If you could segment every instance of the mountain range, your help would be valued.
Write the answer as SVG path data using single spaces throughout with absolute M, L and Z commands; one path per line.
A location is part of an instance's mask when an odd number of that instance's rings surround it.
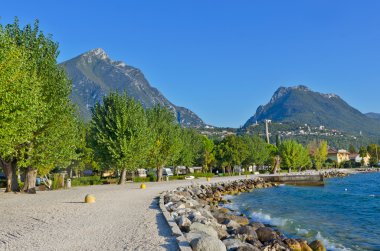
M 366 113 L 365 115 L 370 118 L 380 121 L 380 114 L 379 113 L 375 113 L 371 112 L 372 113 Z
M 195 113 L 188 109 L 183 107 L 177 106 L 172 103 L 158 90 L 150 85 L 148 81 L 140 70 L 121 61 L 112 61 L 103 49 L 99 48 L 82 54 L 74 58 L 61 63 L 73 85 L 71 98 L 79 107 L 81 116 L 88 122 L 91 118 L 91 109 L 97 102 L 101 102 L 102 97 L 113 91 L 121 92 L 126 91 L 128 95 L 141 102 L 144 107 L 147 108 L 157 105 L 164 106 L 171 110 L 176 117 L 178 121 L 182 126 L 191 127 L 202 127 L 206 125 Z
M 91 108 L 98 102 L 102 102 L 102 97 L 113 91 L 126 92 L 130 96 L 141 102 L 144 107 L 148 108 L 157 105 L 165 106 L 172 111 L 181 126 L 201 128 L 206 126 L 202 119 L 189 109 L 174 105 L 158 90 L 151 85 L 140 70 L 121 61 L 113 61 L 103 49 L 98 48 L 82 54 L 61 64 L 65 70 L 73 85 L 71 98 L 79 107 L 81 116 L 88 122 L 91 118 Z M 336 94 L 325 94 L 313 91 L 307 87 L 302 85 L 291 87 L 279 87 L 268 103 L 258 107 L 255 114 L 244 124 L 243 129 L 269 118 L 275 122 L 288 122 L 318 126 L 322 125 L 328 128 L 338 130 L 356 135 L 362 134 L 368 137 L 380 138 L 380 113 L 370 113 L 364 114 L 352 107 Z
M 329 128 L 351 133 L 357 135 L 361 134 L 370 137 L 380 137 L 380 115 L 372 113 L 368 114 L 364 114 L 352 107 L 336 94 L 325 94 L 312 91 L 308 87 L 300 85 L 292 87 L 281 87 L 275 92 L 268 104 L 258 107 L 255 114 L 245 123 L 244 128 L 254 125 L 258 121 L 262 121 L 266 119 L 272 120 L 275 122 L 293 122 L 301 124 L 307 124 L 315 126 L 322 125 Z

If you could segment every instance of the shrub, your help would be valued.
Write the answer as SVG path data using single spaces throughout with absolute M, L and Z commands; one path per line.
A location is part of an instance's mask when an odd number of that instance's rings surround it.
M 102 181 L 100 176 L 94 175 L 96 176 L 92 176 L 76 178 L 72 179 L 71 184 L 73 186 L 81 186 L 96 185 L 103 184 L 103 181 Z

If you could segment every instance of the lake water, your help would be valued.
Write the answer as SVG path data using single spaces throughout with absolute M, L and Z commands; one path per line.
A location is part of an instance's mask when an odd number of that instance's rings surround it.
M 355 174 L 344 178 L 334 178 L 325 180 L 325 186 L 317 187 L 283 186 L 275 188 L 257 189 L 250 193 L 244 193 L 238 196 L 231 196 L 232 203 L 227 206 L 242 212 L 251 217 L 253 221 L 258 221 L 274 226 L 289 237 L 299 237 L 311 240 L 319 239 L 324 242 L 328 250 L 380 250 L 380 173 Z

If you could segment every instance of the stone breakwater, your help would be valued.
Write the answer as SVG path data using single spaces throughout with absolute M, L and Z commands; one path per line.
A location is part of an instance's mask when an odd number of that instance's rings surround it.
M 320 174 L 323 175 L 324 178 L 328 178 L 341 177 L 345 177 L 349 175 L 349 173 L 340 171 L 338 170 L 334 170 L 330 171 L 321 171 Z
M 259 222 L 253 222 L 246 216 L 223 207 L 223 204 L 230 202 L 223 197 L 226 195 L 235 195 L 244 192 L 249 192 L 254 189 L 258 189 L 277 186 L 277 184 L 270 182 L 266 182 L 260 178 L 254 178 L 228 182 L 224 182 L 204 185 L 194 185 L 186 187 L 180 187 L 172 191 L 165 192 L 162 197 L 164 206 L 180 229 L 193 250 L 198 251 L 222 251 L 226 250 L 230 251 L 234 250 L 241 251 L 256 251 L 260 250 L 269 251 L 285 250 L 306 251 L 321 251 L 326 250 L 322 243 L 317 240 L 309 243 L 305 240 L 288 238 L 274 229 Z

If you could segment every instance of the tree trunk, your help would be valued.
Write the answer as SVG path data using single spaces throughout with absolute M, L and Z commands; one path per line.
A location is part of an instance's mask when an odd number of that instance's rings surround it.
M 19 183 L 18 185 L 19 178 L 17 174 L 17 161 L 15 159 L 11 162 L 12 170 L 12 179 L 11 190 L 14 192 L 20 192 Z
M 126 169 L 124 169 L 126 168 L 122 169 L 122 173 L 120 177 L 119 183 L 120 185 L 124 185 L 125 184 L 126 176 Z
M 36 193 L 36 189 L 35 186 L 36 182 L 37 170 L 30 167 L 28 167 L 25 171 L 25 181 L 24 185 L 23 190 L 25 193 L 34 194 Z
M 162 180 L 162 179 L 163 173 L 162 175 L 163 171 L 162 173 L 162 167 L 158 167 L 157 170 L 157 182 L 163 181 Z
M 13 175 L 11 162 L 8 162 L 1 160 L 2 167 L 7 180 L 5 192 L 11 192 L 12 190 L 12 175 Z

